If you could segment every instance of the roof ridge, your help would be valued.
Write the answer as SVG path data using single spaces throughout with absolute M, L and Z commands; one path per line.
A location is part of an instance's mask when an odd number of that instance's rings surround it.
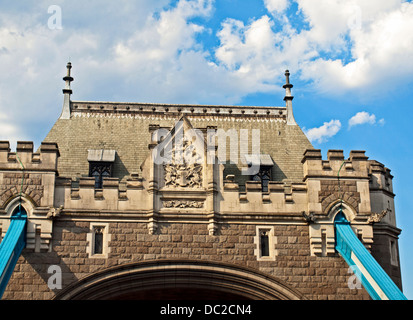
M 71 103 L 74 104 L 105 104 L 122 105 L 153 106 L 171 106 L 194 107 L 210 107 L 233 108 L 278 108 L 285 109 L 285 106 L 258 106 L 236 105 L 225 105 L 203 104 L 183 104 L 163 103 L 141 102 L 126 102 L 104 101 L 92 101 L 72 100 Z
M 178 114 L 182 114 L 216 116 L 248 116 L 257 117 L 286 118 L 287 114 L 287 110 L 286 107 L 267 107 L 239 106 L 207 105 L 181 104 L 142 103 L 113 102 L 95 101 L 71 101 L 71 112 L 78 113 L 92 113 L 119 114 L 125 113 L 164 114 L 172 114 L 175 116 Z

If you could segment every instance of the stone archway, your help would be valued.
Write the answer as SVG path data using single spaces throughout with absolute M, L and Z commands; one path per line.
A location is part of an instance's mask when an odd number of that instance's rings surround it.
M 292 300 L 305 299 L 303 295 L 276 278 L 249 268 L 229 264 L 186 260 L 156 260 L 127 264 L 106 269 L 86 277 L 67 287 L 53 299 L 94 300 L 118 300 L 122 299 L 157 300 L 197 300 L 208 299 L 212 300 L 223 299 L 239 300 L 243 299 L 256 300 Z

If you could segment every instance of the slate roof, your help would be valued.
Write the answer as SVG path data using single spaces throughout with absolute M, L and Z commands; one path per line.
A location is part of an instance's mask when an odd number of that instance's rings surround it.
M 150 128 L 162 127 L 171 129 L 181 116 L 185 115 L 194 128 L 205 130 L 210 127 L 227 131 L 234 128 L 239 134 L 241 129 L 247 129 L 249 133 L 249 141 L 251 145 L 251 133 L 253 129 L 260 129 L 260 152 L 272 158 L 274 162 L 273 173 L 273 181 L 280 181 L 289 180 L 293 182 L 300 182 L 303 178 L 303 174 L 301 161 L 305 150 L 313 148 L 311 144 L 298 125 L 286 125 L 287 109 L 283 107 L 223 106 L 161 104 L 105 102 L 91 101 L 71 101 L 70 105 L 71 109 L 70 119 L 58 119 L 43 142 L 57 142 L 60 153 L 58 161 L 59 176 L 72 177 L 87 176 L 89 172 L 88 155 L 88 150 L 116 150 L 113 175 L 123 180 L 133 173 L 140 173 L 140 166 L 148 155 L 149 151 L 148 146 L 151 141 Z M 228 174 L 234 174 L 237 182 L 241 184 L 250 178 L 240 176 L 240 168 L 247 166 L 239 161 L 238 164 L 226 164 L 224 172 L 224 177 Z M 227 155 L 230 159 L 229 147 L 227 145 Z

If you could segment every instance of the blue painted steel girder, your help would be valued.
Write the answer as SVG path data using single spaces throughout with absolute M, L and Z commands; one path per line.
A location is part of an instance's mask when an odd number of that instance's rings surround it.
M 20 208 L 18 212 L 12 216 L 9 227 L 4 238 L 0 244 L 0 298 L 1 298 L 6 288 L 11 276 L 13 272 L 18 259 L 22 251 L 26 245 L 26 230 L 27 216 L 25 210 Z
M 336 245 L 336 249 L 355 273 L 370 296 L 375 300 L 408 300 L 401 291 L 361 242 L 353 231 L 349 222 L 345 219 L 344 214 L 340 211 L 337 215 L 334 222 L 335 227 Z

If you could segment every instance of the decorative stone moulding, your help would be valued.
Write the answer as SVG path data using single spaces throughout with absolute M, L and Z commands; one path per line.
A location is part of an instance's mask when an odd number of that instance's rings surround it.
M 358 215 L 350 205 L 342 201 L 337 201 L 332 205 L 331 205 L 327 216 L 315 218 L 314 214 L 310 215 L 304 214 L 309 224 L 310 246 L 311 254 L 315 256 L 334 256 L 337 254 L 335 248 L 335 235 L 334 220 L 339 211 L 343 212 L 346 218 L 350 223 L 355 233 L 363 243 L 367 249 L 370 249 L 373 242 L 373 230 L 370 219 L 368 217 L 364 217 L 364 219 L 360 219 Z

